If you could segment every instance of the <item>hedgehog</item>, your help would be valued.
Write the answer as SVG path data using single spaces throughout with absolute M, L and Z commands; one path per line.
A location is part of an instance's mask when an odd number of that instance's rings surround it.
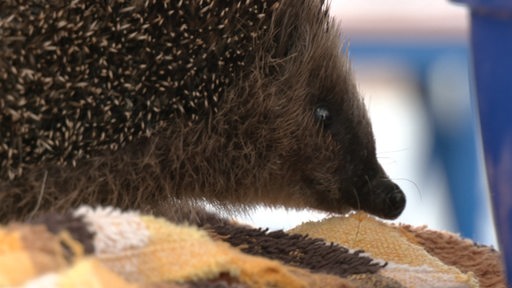
M 200 0 L 115 0 L 105 1 L 51 0 L 6 0 L 0 2 L 0 187 L 0 221 L 30 217 L 34 212 L 59 211 L 82 204 L 109 205 L 151 212 L 167 204 L 178 205 L 206 201 L 230 211 L 241 211 L 259 205 L 297 209 L 312 209 L 341 214 L 354 210 L 363 210 L 382 218 L 393 219 L 400 215 L 406 203 L 404 193 L 387 175 L 377 160 L 374 136 L 364 102 L 354 81 L 339 23 L 328 14 L 329 4 L 319 0 L 257 0 L 235 1 Z

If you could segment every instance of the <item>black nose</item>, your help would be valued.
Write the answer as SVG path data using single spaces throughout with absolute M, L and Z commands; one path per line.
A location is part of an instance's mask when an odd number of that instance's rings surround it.
M 383 178 L 385 179 L 374 180 L 368 190 L 364 190 L 358 195 L 365 201 L 361 201 L 361 209 L 376 216 L 386 219 L 396 219 L 404 210 L 406 203 L 406 198 L 400 187 L 390 180 Z
M 398 217 L 403 212 L 406 203 L 406 199 L 405 195 L 397 184 L 392 183 L 394 186 L 392 190 L 388 190 L 387 201 L 386 206 L 388 206 L 384 209 L 386 213 L 384 213 L 383 218 L 394 219 Z

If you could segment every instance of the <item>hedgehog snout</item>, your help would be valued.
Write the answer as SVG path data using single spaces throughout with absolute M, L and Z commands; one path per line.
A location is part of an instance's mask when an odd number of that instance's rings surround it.
M 370 195 L 369 200 L 367 207 L 360 207 L 364 210 L 379 217 L 387 219 L 395 219 L 402 213 L 405 207 L 406 201 L 405 195 L 399 186 L 390 180 L 385 178 L 383 179 L 378 179 L 373 181 L 369 191 Z

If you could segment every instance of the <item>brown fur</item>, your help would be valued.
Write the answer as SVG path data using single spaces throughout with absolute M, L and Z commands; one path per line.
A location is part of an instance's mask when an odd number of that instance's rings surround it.
M 51 163 L 26 168 L 22 176 L 12 180 L 0 180 L 0 217 L 3 221 L 13 218 L 25 217 L 34 210 L 41 192 L 43 197 L 38 211 L 65 209 L 83 203 L 112 205 L 150 210 L 170 201 L 206 199 L 221 206 L 239 208 L 259 204 L 297 208 L 312 208 L 341 214 L 351 209 L 362 209 L 383 217 L 393 218 L 399 215 L 404 205 L 403 193 L 387 177 L 376 159 L 375 145 L 369 120 L 362 100 L 352 79 L 349 65 L 342 51 L 339 28 L 333 20 L 326 16 L 318 1 L 303 1 L 288 0 L 281 1 L 271 20 L 270 33 L 255 42 L 254 64 L 247 67 L 226 90 L 216 112 L 210 112 L 194 124 L 181 117 L 174 117 L 171 122 L 148 137 L 140 137 L 116 152 L 104 151 L 77 163 L 76 167 Z M 333 118 L 331 126 L 325 127 L 315 118 L 314 109 L 321 104 L 329 108 Z M 397 204 L 388 199 L 397 195 L 399 199 Z

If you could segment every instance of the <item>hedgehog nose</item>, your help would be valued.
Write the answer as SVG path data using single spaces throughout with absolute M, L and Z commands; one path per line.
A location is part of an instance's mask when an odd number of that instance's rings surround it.
M 392 182 L 393 188 L 389 193 L 387 196 L 387 205 L 388 207 L 385 219 L 386 218 L 390 219 L 394 219 L 398 217 L 403 211 L 405 207 L 406 202 L 406 198 L 399 186 Z
M 406 198 L 404 194 L 398 185 L 391 181 L 387 179 L 381 179 L 373 182 L 373 186 L 377 188 L 370 193 L 370 200 L 367 206 L 362 208 L 368 212 L 382 218 L 387 219 L 396 219 L 403 211 L 405 207 L 406 203 Z

